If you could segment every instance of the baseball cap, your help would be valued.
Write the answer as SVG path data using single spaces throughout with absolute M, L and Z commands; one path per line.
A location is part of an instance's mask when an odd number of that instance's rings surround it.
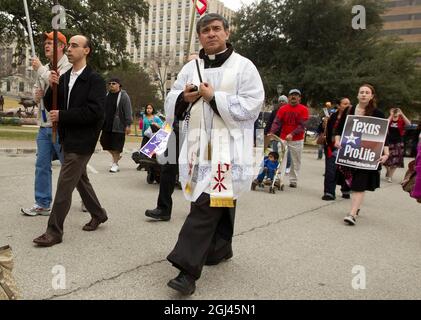
M 300 90 L 296 89 L 291 89 L 293 90 L 290 90 L 288 95 L 291 95 L 295 93 L 296 94 L 300 95 L 301 97 L 301 93 Z
M 110 78 L 110 81 L 109 79 L 108 83 L 112 82 L 116 82 L 117 83 L 121 86 L 122 86 L 121 83 L 120 79 L 115 77 L 114 78 Z
M 57 37 L 59 41 L 66 45 L 67 45 L 67 40 L 65 36 L 60 32 L 57 32 Z M 44 40 L 46 39 L 53 40 L 54 38 L 54 32 L 50 32 L 50 33 L 45 32 L 44 35 Z
M 285 95 L 281 95 L 280 97 L 279 95 L 278 102 L 278 103 L 285 102 L 283 103 L 288 103 L 288 99 Z

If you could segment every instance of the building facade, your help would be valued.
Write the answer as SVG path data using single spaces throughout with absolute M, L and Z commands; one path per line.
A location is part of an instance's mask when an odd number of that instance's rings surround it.
M 148 0 L 150 5 L 149 12 L 149 18 L 146 23 L 143 19 L 137 24 L 140 31 L 140 46 L 136 47 L 134 36 L 129 33 L 127 51 L 129 53 L 131 62 L 138 64 L 151 73 L 161 88 L 162 95 L 165 95 L 170 89 L 172 84 L 185 61 L 189 36 L 191 15 L 193 4 L 193 0 Z M 224 6 L 223 2 L 216 0 L 208 0 L 208 13 L 219 13 L 231 22 L 234 12 Z M 192 35 L 192 45 L 189 52 L 199 52 L 200 46 L 194 27 Z M 195 10 L 196 20 L 200 17 Z
M 24 98 L 22 97 L 31 98 L 32 96 L 32 90 L 36 75 L 33 73 L 30 63 L 30 52 L 27 48 L 25 61 L 24 61 L 16 67 L 15 66 L 14 56 L 16 43 L 6 47 L 0 47 L 0 95 L 11 96 L 17 98 Z
M 384 22 L 383 29 L 383 33 L 386 35 L 392 35 L 399 36 L 402 41 L 406 43 L 421 43 L 421 0 L 386 0 L 386 11 L 382 17 Z

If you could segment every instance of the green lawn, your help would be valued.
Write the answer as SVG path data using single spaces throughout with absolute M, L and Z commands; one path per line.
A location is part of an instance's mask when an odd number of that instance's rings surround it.
M 35 140 L 37 135 L 37 134 L 36 130 L 35 132 L 27 131 L 29 132 L 21 131 L 8 131 L 0 130 L 0 139 L 5 140 L 24 140 L 28 141 Z

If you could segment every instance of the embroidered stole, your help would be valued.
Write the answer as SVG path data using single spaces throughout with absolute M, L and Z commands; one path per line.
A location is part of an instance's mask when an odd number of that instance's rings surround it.
M 189 169 L 187 182 L 185 188 L 187 194 L 193 194 L 199 177 L 199 164 L 211 161 L 211 174 L 210 189 L 211 207 L 234 207 L 234 198 L 232 176 L 232 170 L 230 148 L 230 133 L 222 118 L 218 116 L 214 116 L 211 122 L 211 128 L 206 128 L 206 121 L 205 117 L 214 113 L 205 111 L 210 109 L 209 105 L 202 98 L 192 107 L 188 124 L 187 142 L 188 162 Z M 236 78 L 239 60 L 234 52 L 230 59 L 234 59 L 234 65 L 230 68 L 225 68 L 222 81 L 220 87 L 214 89 L 236 95 Z M 197 71 L 193 78 L 193 84 L 200 85 L 199 76 Z M 203 76 L 204 70 L 203 60 L 200 60 L 200 71 Z M 211 134 L 208 138 L 207 130 L 211 130 Z

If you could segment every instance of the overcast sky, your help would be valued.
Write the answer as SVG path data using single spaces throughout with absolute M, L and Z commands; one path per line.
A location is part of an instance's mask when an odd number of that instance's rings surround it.
M 222 1 L 225 5 L 226 6 L 231 9 L 236 10 L 241 8 L 242 4 L 242 3 L 247 5 L 255 1 L 256 0 L 222 0 Z

